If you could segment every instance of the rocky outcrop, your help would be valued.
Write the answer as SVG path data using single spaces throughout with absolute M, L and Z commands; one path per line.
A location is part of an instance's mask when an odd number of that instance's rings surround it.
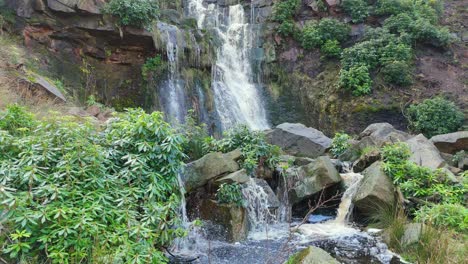
M 185 190 L 189 192 L 208 183 L 208 181 L 224 174 L 229 173 L 235 172 L 239 170 L 239 166 L 236 161 L 241 158 L 241 154 L 240 150 L 236 150 L 225 154 L 218 152 L 210 153 L 206 155 L 200 159 L 187 164 L 181 177 L 183 182 L 185 186 Z
M 207 199 L 202 201 L 200 208 L 200 215 L 201 219 L 209 221 L 204 227 L 209 235 L 209 239 L 215 239 L 233 243 L 243 240 L 247 238 L 248 230 L 248 220 L 245 208 L 230 204 L 219 204 L 213 200 Z
M 454 154 L 459 151 L 464 150 L 468 150 L 468 131 L 459 131 L 461 132 L 450 133 L 448 134 L 438 135 L 431 138 L 432 143 L 442 152 L 452 154 Z
M 337 170 L 334 165 L 328 157 L 323 156 L 306 165 L 297 168 L 293 168 L 288 171 L 288 185 L 293 187 L 289 190 L 289 200 L 291 204 L 296 204 L 330 186 L 341 182 L 341 178 Z
M 247 173 L 245 169 L 244 169 L 231 173 L 216 180 L 215 183 L 221 184 L 224 183 L 237 183 L 241 184 L 246 183 L 250 180 L 250 176 Z
M 301 124 L 283 123 L 267 133 L 267 138 L 270 143 L 279 146 L 287 153 L 294 156 L 300 156 L 312 158 L 318 157 L 324 154 L 327 149 L 331 147 L 332 140 L 324 135 L 323 133 L 313 128 L 306 127 Z
M 101 10 L 104 6 L 106 2 L 103 0 L 47 0 L 47 4 L 50 9 L 56 11 L 67 13 L 86 12 L 94 14 L 100 14 Z
M 364 177 L 353 199 L 354 205 L 358 212 L 363 214 L 368 215 L 381 209 L 385 210 L 393 207 L 395 203 L 395 189 L 391 180 L 384 172 L 382 168 L 383 162 L 377 162 L 373 164 L 363 172 Z
M 294 264 L 338 264 L 340 263 L 324 250 L 317 247 L 311 246 L 297 253 L 290 257 L 290 258 L 285 264 L 293 263 Z
M 429 141 L 424 135 L 420 134 L 406 141 L 412 153 L 409 159 L 410 160 L 421 166 L 427 167 L 433 169 L 443 168 L 446 164 L 445 160 L 442 158 L 438 150 L 431 141 Z

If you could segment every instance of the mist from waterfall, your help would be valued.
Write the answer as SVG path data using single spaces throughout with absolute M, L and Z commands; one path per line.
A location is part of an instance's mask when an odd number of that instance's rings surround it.
M 212 70 L 212 86 L 216 110 L 223 130 L 229 129 L 237 124 L 247 124 L 251 129 L 258 130 L 268 129 L 269 125 L 267 119 L 266 112 L 259 89 L 259 85 L 255 83 L 251 62 L 252 53 L 255 43 L 254 27 L 248 23 L 243 6 L 239 4 L 226 7 L 220 7 L 213 4 L 204 5 L 202 0 L 188 0 L 188 15 L 196 18 L 199 27 L 209 30 L 213 30 L 220 43 L 219 47 L 217 47 L 217 58 Z

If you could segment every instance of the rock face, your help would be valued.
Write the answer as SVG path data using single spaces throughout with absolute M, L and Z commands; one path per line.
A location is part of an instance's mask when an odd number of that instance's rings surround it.
M 321 249 L 317 247 L 311 246 L 293 255 L 285 264 L 287 263 L 296 264 L 337 264 L 341 263 L 339 262 L 322 249 Z
M 213 200 L 206 199 L 202 201 L 200 209 L 200 217 L 210 222 L 205 226 L 211 239 L 217 239 L 233 243 L 243 240 L 247 238 L 248 230 L 248 221 L 246 209 L 234 205 L 220 204 Z
M 376 162 L 363 172 L 364 177 L 353 199 L 354 206 L 360 213 L 367 214 L 374 212 L 380 207 L 384 209 L 393 207 L 395 203 L 395 188 L 390 178 L 386 175 L 382 169 L 382 162 Z
M 308 128 L 301 124 L 283 123 L 267 133 L 267 138 L 269 143 L 280 146 L 284 151 L 291 155 L 313 158 L 323 155 L 327 149 L 331 146 L 332 140 L 324 135 L 323 133 L 313 128 Z
M 459 151 L 464 150 L 468 150 L 468 131 L 461 131 L 459 132 L 451 133 L 447 134 L 439 135 L 432 137 L 431 140 L 434 144 L 439 150 L 440 151 L 445 153 L 454 154 Z
M 341 182 L 341 178 L 337 170 L 334 165 L 328 157 L 324 156 L 318 158 L 314 161 L 304 166 L 290 170 L 289 182 L 289 186 L 293 186 L 289 192 L 289 200 L 291 204 L 295 204 L 317 193 L 323 189 L 334 184 Z
M 246 169 L 244 169 L 231 173 L 216 180 L 215 182 L 218 183 L 222 184 L 223 183 L 237 183 L 241 184 L 246 183 L 250 180 L 250 177 L 245 170 Z
M 433 169 L 443 168 L 446 164 L 445 160 L 442 158 L 438 150 L 431 141 L 428 140 L 424 135 L 420 134 L 406 141 L 411 150 L 412 154 L 409 160 L 412 161 L 421 166 L 427 167 Z
M 182 180 L 184 183 L 186 191 L 189 192 L 195 189 L 204 185 L 211 179 L 215 178 L 224 174 L 229 173 L 235 172 L 239 170 L 239 166 L 236 161 L 240 158 L 241 154 L 240 150 L 236 150 L 229 153 L 224 154 L 219 152 L 210 153 L 206 155 L 200 159 L 192 162 L 187 165 L 182 175 Z

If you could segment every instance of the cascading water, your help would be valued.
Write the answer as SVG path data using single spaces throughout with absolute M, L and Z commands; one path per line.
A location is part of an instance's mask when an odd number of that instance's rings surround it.
M 179 29 L 175 26 L 167 24 L 162 22 L 158 22 L 157 27 L 160 39 L 165 45 L 166 53 L 168 64 L 168 75 L 166 80 L 162 84 L 160 94 L 165 96 L 160 96 L 161 103 L 165 113 L 169 121 L 181 123 L 184 122 L 187 109 L 185 103 L 185 99 L 186 97 L 184 89 L 185 83 L 180 74 L 179 59 L 179 48 L 183 46 L 181 41 Z
M 270 224 L 276 221 L 276 216 L 271 212 L 270 207 L 268 200 L 268 195 L 262 187 L 258 184 L 254 178 L 250 178 L 249 182 L 247 182 L 242 190 L 242 192 L 246 200 L 247 205 L 246 207 L 250 225 L 250 229 L 255 231 L 262 230 Z
M 188 0 L 188 14 L 197 18 L 199 28 L 212 29 L 221 43 L 217 50 L 217 58 L 212 71 L 212 85 L 215 101 L 216 110 L 223 129 L 227 129 L 237 124 L 247 124 L 251 129 L 258 130 L 266 129 L 269 127 L 264 106 L 261 97 L 258 86 L 255 82 L 250 59 L 252 50 L 254 46 L 254 34 L 252 25 L 247 22 L 245 16 L 242 4 L 233 5 L 223 8 L 218 7 L 214 4 L 204 5 L 202 0 Z

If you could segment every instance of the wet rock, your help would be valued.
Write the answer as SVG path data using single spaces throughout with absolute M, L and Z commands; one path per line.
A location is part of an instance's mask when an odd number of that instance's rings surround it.
M 215 182 L 220 184 L 225 183 L 237 183 L 241 184 L 246 183 L 250 180 L 250 177 L 245 170 L 246 169 L 241 169 L 243 170 L 240 170 L 222 177 L 216 180 Z
M 295 254 L 286 262 L 284 263 L 305 264 L 338 264 L 341 262 L 339 262 L 335 259 L 328 253 L 322 249 L 317 247 L 311 246 Z
M 285 152 L 291 155 L 313 158 L 323 155 L 327 149 L 331 147 L 332 140 L 324 135 L 322 132 L 313 128 L 310 128 L 298 123 L 294 124 L 290 123 L 283 123 L 267 133 L 267 138 L 269 143 L 280 146 Z
M 192 162 L 187 165 L 181 177 L 184 183 L 186 191 L 189 192 L 193 190 L 206 184 L 209 180 L 217 177 L 227 173 L 231 173 L 239 170 L 239 166 L 236 161 L 240 158 L 240 150 L 236 150 L 229 153 L 224 154 L 219 152 L 210 153 L 206 155 L 200 159 Z
M 205 229 L 207 232 L 209 239 L 213 239 L 225 241 L 233 243 L 246 239 L 248 234 L 248 220 L 245 208 L 229 204 L 219 204 L 213 200 L 206 199 L 202 201 L 200 209 L 200 218 L 209 222 L 205 225 Z
M 294 165 L 297 166 L 303 166 L 309 164 L 314 161 L 313 159 L 305 157 L 297 157 L 294 161 Z
M 409 160 L 412 161 L 421 166 L 427 167 L 433 169 L 443 168 L 446 164 L 445 160 L 442 158 L 438 150 L 431 141 L 427 139 L 424 135 L 420 134 L 406 141 L 411 150 L 412 154 Z
M 447 134 L 439 135 L 432 137 L 431 140 L 438 149 L 440 151 L 446 153 L 454 154 L 459 151 L 464 150 L 468 150 L 468 131 L 462 131 L 458 132 L 452 133 Z
M 274 192 L 265 180 L 256 178 L 254 180 L 257 185 L 260 186 L 267 195 L 268 196 L 267 200 L 268 204 L 268 208 L 273 209 L 275 209 L 279 207 L 280 205 L 278 198 Z
M 383 162 L 376 162 L 363 172 L 364 177 L 353 199 L 354 207 L 361 213 L 368 215 L 378 210 L 379 207 L 386 208 L 392 208 L 395 203 L 395 188 L 391 180 L 384 172 L 382 168 Z
M 298 168 L 294 168 L 289 171 L 288 180 L 289 181 L 288 185 L 292 187 L 289 192 L 289 199 L 292 204 L 296 204 L 309 197 L 319 192 L 325 188 L 338 183 L 342 180 L 337 170 L 334 165 L 328 157 L 325 156 L 317 158 L 314 162 Z

